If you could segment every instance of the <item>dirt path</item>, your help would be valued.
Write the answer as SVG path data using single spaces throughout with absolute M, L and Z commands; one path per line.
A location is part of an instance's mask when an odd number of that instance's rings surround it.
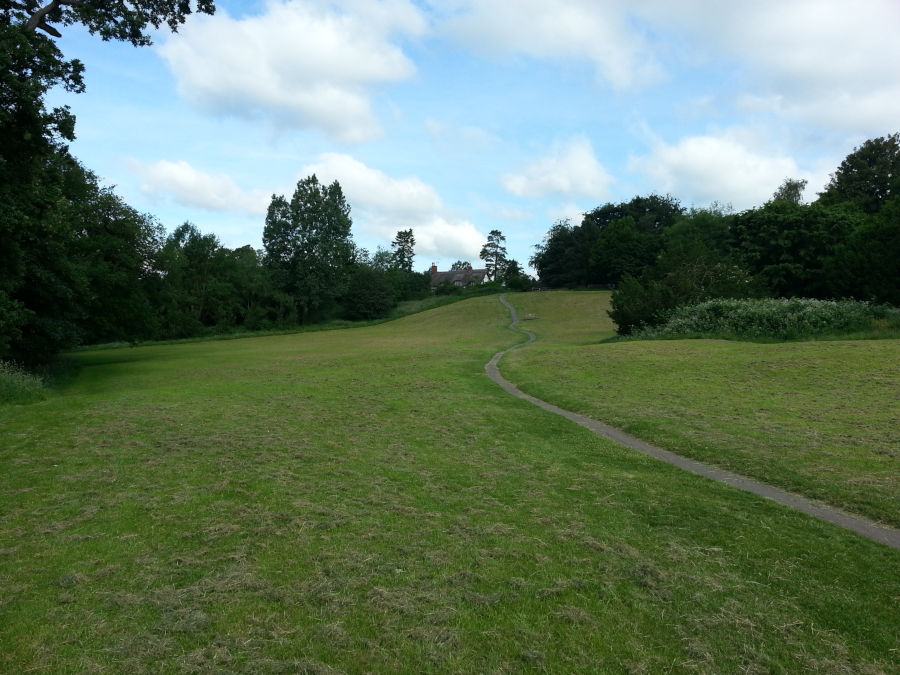
M 847 529 L 869 539 L 900 550 L 900 530 L 882 527 L 862 518 L 813 501 L 799 495 L 678 455 L 635 438 L 619 430 L 589 418 L 563 409 L 524 393 L 500 374 L 498 364 L 505 353 L 534 342 L 536 336 L 529 331 L 518 327 L 519 319 L 515 309 L 502 294 L 499 301 L 511 312 L 512 322 L 508 328 L 528 335 L 528 340 L 496 354 L 485 367 L 488 376 L 510 394 L 572 421 L 605 438 L 690 472 L 772 500 L 812 516 Z

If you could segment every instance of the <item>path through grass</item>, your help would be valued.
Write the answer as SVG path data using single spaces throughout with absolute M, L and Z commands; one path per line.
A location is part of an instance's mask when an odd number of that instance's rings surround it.
M 0 672 L 510 672 L 514 671 L 887 672 L 898 668 L 898 553 L 772 504 L 692 476 L 623 449 L 500 391 L 483 373 L 484 362 L 515 339 L 496 296 L 474 299 L 371 328 L 240 340 L 80 352 L 81 376 L 40 403 L 0 409 Z
M 528 312 L 540 317 L 526 326 L 542 338 L 529 349 L 510 354 L 503 362 L 504 374 L 534 396 L 607 423 L 662 447 L 829 503 L 900 527 L 900 340 L 853 340 L 767 344 L 718 340 L 649 341 L 597 344 L 613 333 L 613 325 L 601 313 L 609 299 L 606 293 L 546 293 L 509 296 L 521 313 Z M 586 325 L 594 325 L 594 333 L 586 333 Z

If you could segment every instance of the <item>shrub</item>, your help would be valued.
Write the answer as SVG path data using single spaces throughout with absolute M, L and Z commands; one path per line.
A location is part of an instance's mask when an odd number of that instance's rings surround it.
M 30 403 L 44 399 L 44 388 L 43 381 L 38 376 L 31 374 L 15 363 L 6 361 L 0 361 L 0 403 Z
M 659 326 L 641 329 L 634 332 L 635 337 L 646 338 L 693 337 L 708 336 L 787 340 L 846 334 L 875 330 L 879 325 L 900 327 L 900 310 L 892 307 L 851 300 L 770 299 L 717 299 L 673 309 L 668 313 L 666 321 Z

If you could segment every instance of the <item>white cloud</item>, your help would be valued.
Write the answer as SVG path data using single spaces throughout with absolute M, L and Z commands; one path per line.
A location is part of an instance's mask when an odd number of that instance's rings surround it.
M 141 192 L 153 198 L 170 196 L 176 203 L 186 206 L 198 207 L 212 211 L 258 215 L 265 214 L 271 195 L 259 190 L 246 191 L 239 187 L 230 176 L 223 174 L 211 174 L 200 171 L 185 161 L 159 161 L 152 164 L 144 164 L 132 159 L 129 163 L 132 170 L 141 176 L 144 182 L 141 186 Z
M 629 3 L 621 1 L 571 0 L 519 0 L 515 2 L 501 2 L 494 0 L 445 0 L 434 5 L 443 12 L 445 30 L 473 50 L 500 55 L 510 53 L 545 59 L 572 61 L 587 61 L 594 64 L 599 79 L 619 89 L 655 81 L 660 75 L 661 70 L 653 58 L 641 33 L 635 29 Z
M 539 198 L 551 195 L 559 195 L 569 197 L 587 197 L 595 199 L 602 199 L 608 196 L 612 178 L 598 161 L 589 140 L 580 137 L 555 146 L 548 155 L 525 166 L 520 173 L 503 175 L 501 181 L 507 192 L 522 197 Z
M 446 258 L 476 258 L 485 238 L 472 223 L 447 213 L 440 197 L 433 187 L 415 177 L 394 178 L 347 155 L 338 153 L 325 153 L 315 162 L 302 168 L 301 175 L 315 174 L 321 183 L 330 183 L 335 180 L 339 182 L 351 208 L 355 231 L 359 231 L 364 237 L 386 242 L 391 241 L 398 230 L 412 228 L 415 236 L 417 257 Z
M 716 201 L 732 204 L 738 210 L 760 205 L 768 200 L 786 177 L 810 179 L 810 186 L 815 185 L 810 174 L 801 170 L 793 158 L 760 148 L 751 136 L 737 130 L 716 136 L 706 135 L 685 138 L 674 144 L 656 141 L 650 156 L 630 158 L 628 169 L 643 174 L 654 192 L 674 194 L 684 202 L 703 205 Z
M 687 34 L 695 44 L 705 44 L 718 59 L 723 54 L 737 56 L 744 69 L 745 102 L 768 101 L 768 112 L 837 129 L 880 135 L 894 131 L 900 118 L 900 43 L 896 36 L 900 25 L 900 4 L 895 0 L 870 0 L 850 4 L 844 0 L 757 0 L 750 2 L 727 3 L 710 0 L 648 0 L 639 7 L 643 17 L 665 32 Z
M 395 179 L 380 171 L 369 167 L 351 156 L 339 153 L 324 153 L 315 162 L 304 167 L 300 173 L 307 175 L 315 173 L 321 182 L 329 183 L 335 180 L 339 182 L 351 206 L 375 213 L 384 214 L 401 224 L 405 224 L 432 213 L 438 212 L 443 208 L 441 200 L 435 189 L 417 178 Z
M 478 260 L 478 256 L 486 238 L 472 223 L 466 220 L 457 220 L 451 221 L 439 216 L 435 216 L 413 228 L 416 241 L 416 253 L 419 260 L 428 259 L 462 259 L 474 262 Z
M 213 17 L 197 16 L 159 49 L 178 82 L 179 93 L 193 104 L 211 112 L 269 120 L 279 127 L 315 128 L 342 142 L 361 142 L 378 136 L 382 132 L 369 104 L 370 88 L 410 78 L 416 68 L 392 39 L 396 36 L 418 36 L 426 31 L 424 16 L 408 0 L 361 1 L 345 3 L 341 12 L 329 3 L 293 1 L 268 3 L 265 14 L 236 20 L 221 10 Z

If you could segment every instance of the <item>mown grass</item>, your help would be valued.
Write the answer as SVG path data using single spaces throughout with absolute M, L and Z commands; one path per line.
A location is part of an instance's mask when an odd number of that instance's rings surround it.
M 607 302 L 606 293 L 563 293 L 558 300 L 555 294 L 510 296 L 519 309 L 542 317 L 527 326 L 546 340 L 504 359 L 503 372 L 533 395 L 606 422 L 673 451 L 778 485 L 896 526 L 900 525 L 900 434 L 896 407 L 900 390 L 900 340 L 841 340 L 764 344 L 718 340 L 650 341 L 596 344 L 614 330 L 608 319 L 595 321 L 594 343 L 572 316 L 600 315 Z
M 490 355 L 516 341 L 497 298 L 485 296 L 369 328 L 227 341 L 79 352 L 80 375 L 38 404 L 0 407 L 0 671 L 15 672 L 706 672 L 891 672 L 900 667 L 897 639 L 900 553 L 768 502 L 695 477 L 613 445 L 564 420 L 503 394 L 483 373 Z M 589 329 L 579 329 L 574 342 L 587 341 Z M 572 337 L 577 318 L 559 332 Z

